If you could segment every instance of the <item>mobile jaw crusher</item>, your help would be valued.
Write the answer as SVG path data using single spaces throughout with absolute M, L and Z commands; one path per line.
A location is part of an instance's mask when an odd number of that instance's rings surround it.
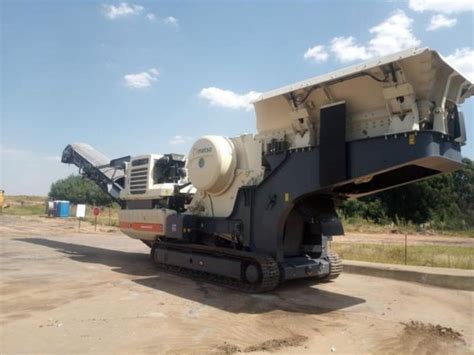
M 474 87 L 468 78 L 451 67 L 437 52 L 427 49 L 413 49 L 390 55 L 265 93 L 254 103 L 258 133 L 236 137 L 204 136 L 194 143 L 187 158 L 177 154 L 151 154 L 110 160 L 86 144 L 79 143 L 68 145 L 62 154 L 62 162 L 79 166 L 81 174 L 93 180 L 120 205 L 120 229 L 128 236 L 141 240 L 151 248 L 152 259 L 160 268 L 251 292 L 270 291 L 286 280 L 305 278 L 324 280 L 336 278 L 342 270 L 341 259 L 327 248 L 333 236 L 343 235 L 343 227 L 334 208 L 340 199 L 358 197 L 458 169 L 462 166 L 460 150 L 466 139 L 463 114 L 457 106 L 474 93 Z

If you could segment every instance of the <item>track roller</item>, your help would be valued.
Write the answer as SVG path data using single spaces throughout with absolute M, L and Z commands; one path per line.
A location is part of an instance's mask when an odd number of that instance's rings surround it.
M 161 269 L 198 280 L 209 282 L 245 292 L 254 293 L 267 292 L 272 290 L 280 284 L 280 271 L 277 262 L 271 257 L 254 253 L 219 247 L 196 244 L 184 244 L 164 242 L 155 242 L 151 250 L 151 255 L 154 262 Z

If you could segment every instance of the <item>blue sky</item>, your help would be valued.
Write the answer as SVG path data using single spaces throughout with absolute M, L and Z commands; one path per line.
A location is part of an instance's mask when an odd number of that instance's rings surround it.
M 447 56 L 463 71 L 470 75 L 474 74 L 473 29 L 473 0 L 347 1 L 131 1 L 126 3 L 103 1 L 11 1 L 1 0 L 1 143 L 0 186 L 9 194 L 46 194 L 52 181 L 76 172 L 75 168 L 59 163 L 59 157 L 64 147 L 71 142 L 87 142 L 112 158 L 130 154 L 180 152 L 186 154 L 194 139 L 204 134 L 235 135 L 255 132 L 254 113 L 249 101 L 262 92 L 353 64 L 364 59 L 413 46 L 434 48 Z M 468 136 L 474 137 L 474 104 L 472 99 L 463 106 L 468 125 Z M 474 143 L 470 141 L 463 152 L 466 157 L 474 158 Z

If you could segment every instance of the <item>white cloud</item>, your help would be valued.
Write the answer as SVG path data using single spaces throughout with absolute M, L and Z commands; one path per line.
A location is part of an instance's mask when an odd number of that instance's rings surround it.
M 331 51 L 335 54 L 337 59 L 342 62 L 347 62 L 355 60 L 364 60 L 369 58 L 372 56 L 368 50 L 365 46 L 356 45 L 354 37 L 336 37 L 332 39 L 331 44 Z
M 417 12 L 433 11 L 439 13 L 444 13 L 448 14 L 459 13 L 469 11 L 474 11 L 474 2 L 471 0 L 409 0 L 409 8 Z
M 433 31 L 437 29 L 445 27 L 449 28 L 454 26 L 458 23 L 456 18 L 450 18 L 442 14 L 438 14 L 431 17 L 430 23 L 427 27 L 428 32 L 429 31 Z
M 388 19 L 376 26 L 370 29 L 369 32 L 375 36 L 369 41 L 369 51 L 375 55 L 385 55 L 412 47 L 419 46 L 421 42 L 415 36 L 412 31 L 413 19 L 409 18 L 402 10 L 396 10 Z
M 162 18 L 157 16 L 151 12 L 145 12 L 145 7 L 140 5 L 132 4 L 126 2 L 122 2 L 117 5 L 103 5 L 104 13 L 106 17 L 113 20 L 114 19 L 126 17 L 136 15 L 140 15 L 143 13 L 145 18 L 152 22 L 158 21 L 161 23 L 174 27 L 178 27 L 179 23 L 178 19 L 172 16 Z
M 184 144 L 193 140 L 193 138 L 188 136 L 176 135 L 171 139 L 170 138 L 169 143 L 172 145 L 179 145 Z
M 164 18 L 164 23 L 169 25 L 177 27 L 179 26 L 179 22 L 178 19 L 172 16 L 171 16 Z
M 147 71 L 152 75 L 156 77 L 158 77 L 160 74 L 159 70 L 155 68 L 152 68 Z
M 437 29 L 445 27 L 449 28 L 455 26 L 458 20 L 454 18 L 450 18 L 442 14 L 438 14 L 431 17 L 430 24 L 426 27 L 427 31 L 433 31 Z
M 384 21 L 374 27 L 370 28 L 369 32 L 373 37 L 365 44 L 358 44 L 355 38 L 351 36 L 347 37 L 336 37 L 331 40 L 330 49 L 337 59 L 342 62 L 348 62 L 356 60 L 365 60 L 377 56 L 381 56 L 389 54 L 413 47 L 419 46 L 421 42 L 417 39 L 413 33 L 413 20 L 409 17 L 401 10 L 396 10 Z
M 141 13 L 144 9 L 144 7 L 140 5 L 131 4 L 125 3 L 127 2 L 123 2 L 118 5 L 119 6 L 111 5 L 103 5 L 105 12 L 105 16 L 110 19 L 114 19 L 122 17 L 125 17 L 133 15 L 137 15 Z
M 152 82 L 156 80 L 152 75 L 147 72 L 140 72 L 142 73 L 134 74 L 129 74 L 124 76 L 125 81 L 127 86 L 135 88 L 143 88 L 151 86 Z
M 211 105 L 216 106 L 234 109 L 240 109 L 251 110 L 253 106 L 252 107 L 252 102 L 256 100 L 262 94 L 258 92 L 252 91 L 245 94 L 238 94 L 232 91 L 218 88 L 214 87 L 210 87 L 206 88 L 203 88 L 198 95 L 202 98 L 209 100 Z
M 474 48 L 463 47 L 465 48 L 456 49 L 454 53 L 446 57 L 446 60 L 451 64 L 463 74 L 467 75 L 472 80 L 474 80 Z
M 143 88 L 150 87 L 158 78 L 160 73 L 157 68 L 152 68 L 147 71 L 135 74 L 128 74 L 123 77 L 127 86 L 133 88 Z
M 311 60 L 317 62 L 323 62 L 327 60 L 329 55 L 325 49 L 325 47 L 321 45 L 318 45 L 308 49 L 304 55 L 304 59 L 309 60 Z

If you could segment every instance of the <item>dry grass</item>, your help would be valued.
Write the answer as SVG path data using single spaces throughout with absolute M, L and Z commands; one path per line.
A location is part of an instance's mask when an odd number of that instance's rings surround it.
M 474 269 L 474 247 L 464 246 L 432 245 L 416 245 L 414 246 L 408 246 L 407 253 L 407 264 L 411 265 L 453 268 L 470 269 Z M 403 245 L 383 244 L 368 244 L 332 242 L 331 248 L 340 255 L 343 259 L 382 263 L 401 264 L 405 264 L 405 248 Z
M 118 226 L 119 224 L 118 213 L 118 209 L 116 208 L 112 208 L 106 207 L 104 208 L 103 208 L 100 214 L 97 218 L 97 223 L 100 225 L 114 226 Z M 92 208 L 88 208 L 87 210 L 86 208 L 86 216 L 85 220 L 93 224 L 95 223 L 95 217 L 92 212 Z
M 451 236 L 474 237 L 474 229 L 458 230 L 445 230 L 431 229 L 428 225 L 422 226 L 410 223 L 388 224 L 378 224 L 372 223 L 360 218 L 356 218 L 344 219 L 343 217 L 342 221 L 346 232 L 373 233 L 386 233 L 405 234 L 438 235 Z
M 19 215 L 41 215 L 45 213 L 45 205 L 46 197 L 38 196 L 26 196 L 21 195 L 17 196 L 5 196 L 5 200 L 4 202 L 5 208 L 1 211 L 6 214 Z
M 3 209 L 2 213 L 13 215 L 39 215 L 37 216 L 46 215 L 46 209 L 45 204 L 47 200 L 47 197 L 39 196 L 5 196 L 5 205 L 9 207 Z M 104 207 L 97 219 L 98 224 L 103 225 L 118 226 L 118 212 L 117 208 Z M 94 224 L 94 216 L 92 212 L 92 206 L 87 205 L 85 220 Z M 76 209 L 75 205 L 72 205 L 70 211 L 70 216 L 74 217 L 76 213 Z

